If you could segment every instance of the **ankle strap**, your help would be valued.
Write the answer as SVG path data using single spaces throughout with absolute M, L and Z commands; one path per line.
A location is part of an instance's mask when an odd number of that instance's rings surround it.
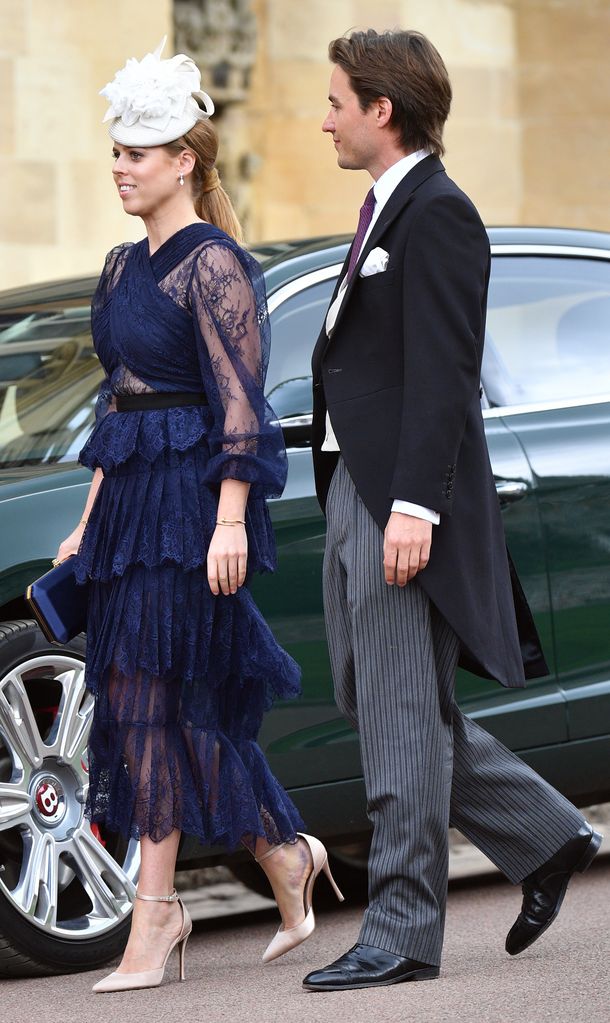
M 175 902 L 179 900 L 178 894 L 175 887 L 170 895 L 156 896 L 144 895 L 136 891 L 136 898 L 137 898 L 143 901 L 166 902 Z
M 286 842 L 279 843 L 281 844 L 274 845 L 261 856 L 259 857 L 255 857 L 255 862 L 260 863 L 266 859 L 271 856 L 288 843 Z

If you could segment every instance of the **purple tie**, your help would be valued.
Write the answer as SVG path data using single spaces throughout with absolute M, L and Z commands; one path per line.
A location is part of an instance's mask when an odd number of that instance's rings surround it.
M 366 197 L 360 212 L 358 225 L 352 247 L 347 274 L 347 280 L 349 280 L 359 257 L 363 241 L 372 219 L 375 205 L 375 199 L 373 187 L 371 188 Z

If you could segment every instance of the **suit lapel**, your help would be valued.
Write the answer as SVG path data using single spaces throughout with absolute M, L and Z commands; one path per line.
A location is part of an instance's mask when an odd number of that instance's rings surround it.
M 444 171 L 444 166 L 436 156 L 428 156 L 419 162 L 412 170 L 407 173 L 391 195 L 374 225 L 355 266 L 336 318 L 333 330 L 334 335 L 354 287 L 358 278 L 359 272 L 369 253 L 378 243 L 387 229 L 409 203 L 413 194 L 420 185 L 432 175 Z M 338 284 L 333 297 L 333 302 L 338 290 L 339 284 L 349 264 L 350 248 L 345 261 Z

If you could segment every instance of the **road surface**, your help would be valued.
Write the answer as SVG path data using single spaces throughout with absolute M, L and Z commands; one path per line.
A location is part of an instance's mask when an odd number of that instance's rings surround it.
M 610 1023 L 610 854 L 600 854 L 587 874 L 574 878 L 558 920 L 537 944 L 517 958 L 508 957 L 503 948 L 505 935 L 520 908 L 520 892 L 495 874 L 452 882 L 449 896 L 444 960 L 439 981 L 340 993 L 315 994 L 302 991 L 301 980 L 309 970 L 326 964 L 355 943 L 362 907 L 345 904 L 329 913 L 319 914 L 316 932 L 305 944 L 274 963 L 264 966 L 259 960 L 278 923 L 275 909 L 261 908 L 237 915 L 198 920 L 187 948 L 187 982 L 177 983 L 177 957 L 171 960 L 162 988 L 106 995 L 91 995 L 90 986 L 109 970 L 62 977 L 3 981 L 0 998 L 1 1023 L 242 1023 L 390 1023 L 409 1020 L 430 1023 Z

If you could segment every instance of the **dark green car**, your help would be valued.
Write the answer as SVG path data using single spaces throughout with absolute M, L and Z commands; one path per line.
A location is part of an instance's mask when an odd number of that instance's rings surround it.
M 89 301 L 95 281 L 89 278 L 13 290 L 0 296 L 0 852 L 0 973 L 58 972 L 97 966 L 116 955 L 126 938 L 138 869 L 138 845 L 89 826 L 82 816 L 87 784 L 87 738 L 93 699 L 83 686 L 84 636 L 63 648 L 47 643 L 32 619 L 22 595 L 28 583 L 48 568 L 60 542 L 80 518 L 91 477 L 75 460 L 93 424 L 93 408 L 101 373 L 89 332 Z M 610 234 L 543 229 L 492 229 L 493 263 L 482 396 L 488 443 L 510 547 L 538 625 L 552 673 L 515 692 L 463 673 L 458 677 L 461 706 L 581 806 L 610 798 Z M 271 245 L 256 252 L 266 269 L 273 342 L 267 392 L 285 431 L 291 466 L 285 495 L 271 506 L 279 550 L 278 574 L 254 582 L 255 596 L 279 640 L 304 667 L 304 697 L 269 714 L 260 738 L 273 770 L 290 791 L 311 830 L 329 844 L 338 880 L 349 888 L 363 876 L 368 828 L 357 738 L 334 707 L 321 603 L 321 568 L 325 526 L 314 495 L 309 437 L 311 417 L 310 354 L 347 248 L 346 238 Z M 180 866 L 210 864 L 223 855 L 186 838 L 181 849 Z M 262 878 L 251 862 L 231 860 L 237 874 L 255 887 Z

